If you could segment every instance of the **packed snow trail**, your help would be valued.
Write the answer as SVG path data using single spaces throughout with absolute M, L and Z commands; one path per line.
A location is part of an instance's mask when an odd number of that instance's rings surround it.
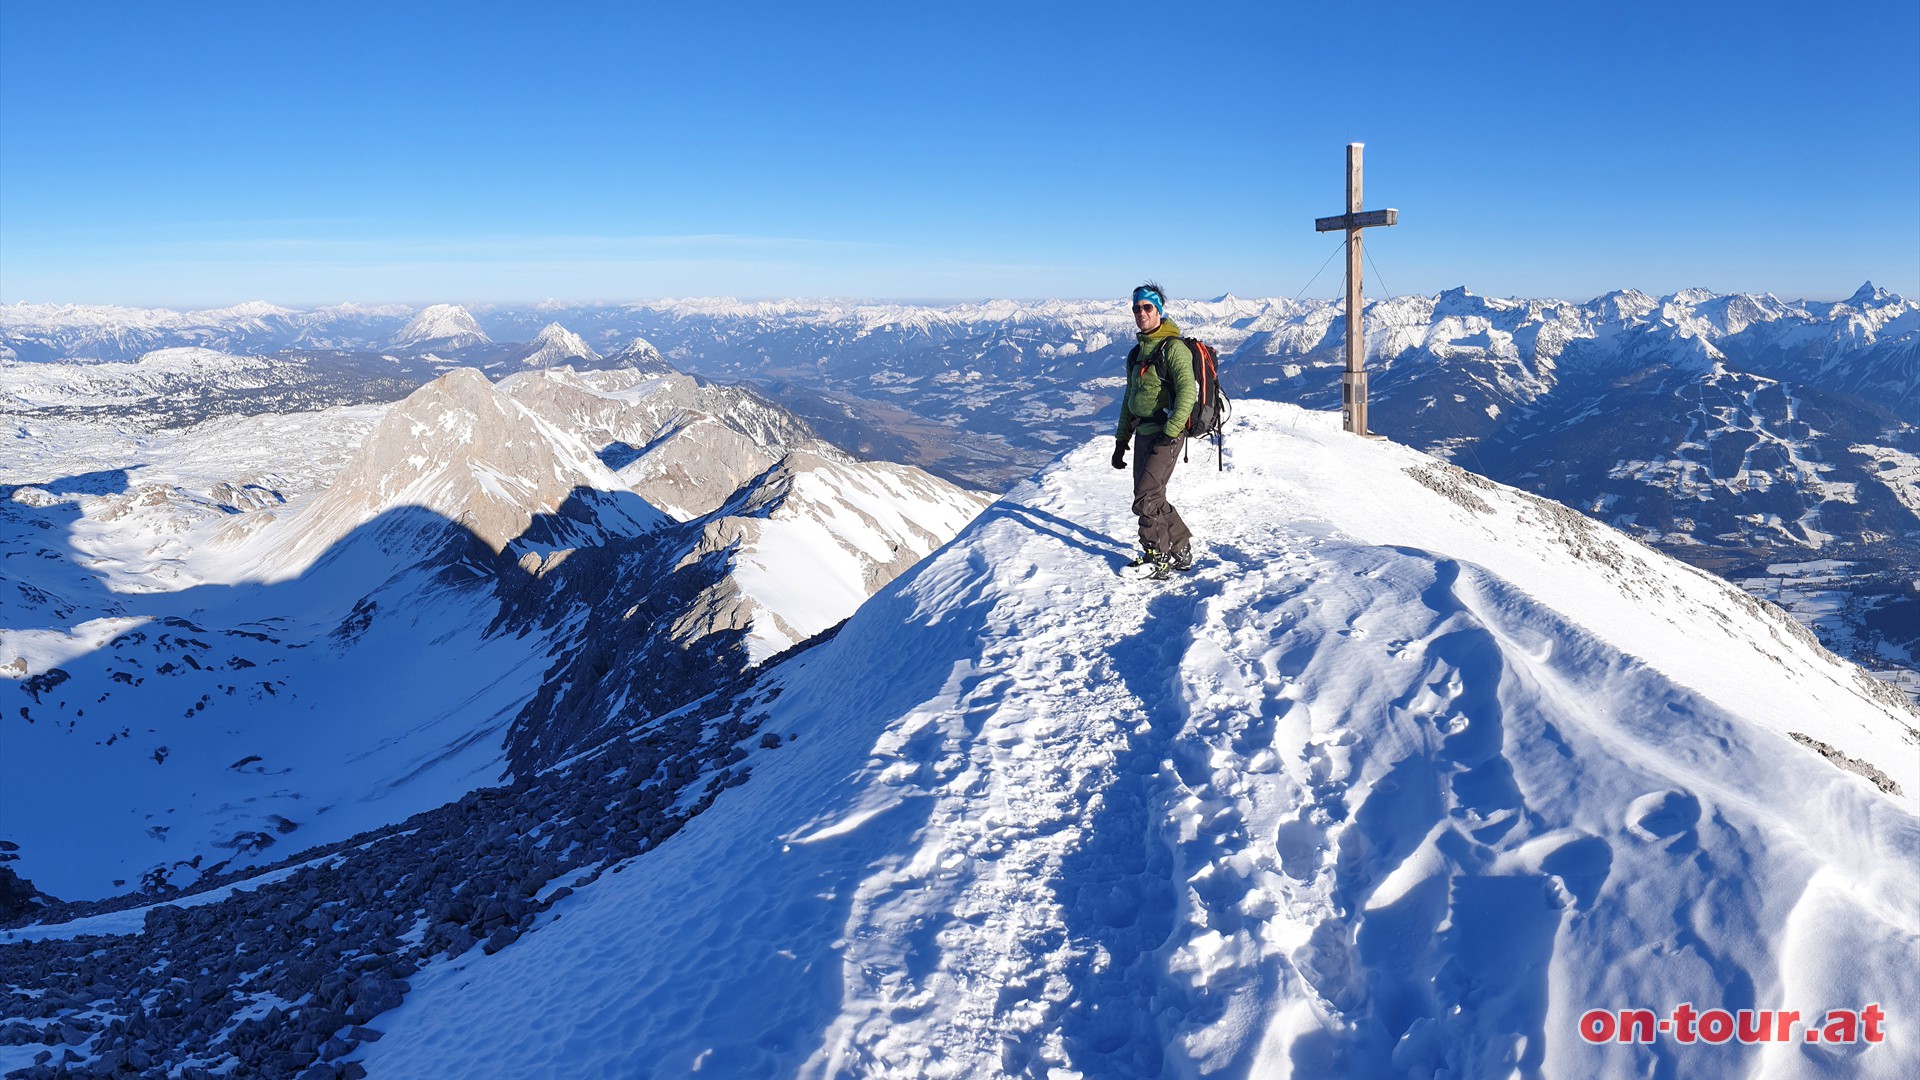
M 1312 1076 L 1905 1076 L 1920 1062 L 1910 1021 L 1878 1045 L 1586 1045 L 1575 1025 L 1587 1008 L 1884 1008 L 1890 1017 L 1920 1017 L 1920 838 L 1911 714 L 1739 593 L 1542 501 L 1464 475 L 1406 449 L 1341 436 L 1334 417 L 1254 402 L 1242 412 L 1227 472 L 1185 466 L 1172 495 L 1204 543 L 1196 571 L 1168 585 L 1113 576 L 1132 548 L 1125 475 L 1108 470 L 1099 443 L 1069 453 L 863 607 L 835 639 L 773 672 L 752 703 L 780 744 L 755 754 L 752 777 L 662 846 L 555 906 L 540 929 L 492 958 L 473 953 L 426 970 L 363 1058 L 374 1076 Z M 1793 743 L 1789 727 L 1869 759 L 1905 786 L 1896 797 Z

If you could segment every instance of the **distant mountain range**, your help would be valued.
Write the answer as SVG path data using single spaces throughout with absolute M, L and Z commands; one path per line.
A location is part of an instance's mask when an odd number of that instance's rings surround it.
M 1879 667 L 1912 669 L 1920 659 L 1920 373 L 1920 304 L 1868 285 L 1838 303 L 1690 290 L 1659 298 L 1627 289 L 1584 302 L 1482 298 L 1463 289 L 1371 301 L 1365 314 L 1374 430 L 1582 510 L 1796 611 L 1840 651 Z M 41 415 L 102 416 L 129 409 L 183 424 L 223 411 L 390 401 L 457 364 L 498 376 L 564 361 L 580 367 L 670 363 L 703 378 L 752 386 L 803 418 L 826 438 L 863 456 L 911 464 L 968 486 L 999 490 L 1110 424 L 1132 325 L 1119 301 L 994 302 L 945 306 L 797 301 L 755 303 L 718 299 L 622 305 L 285 309 L 257 303 L 203 313 L 25 304 L 0 307 L 0 348 L 23 360 L 64 362 L 0 366 L 0 388 Z M 1171 316 L 1218 347 L 1230 393 L 1337 409 L 1345 330 L 1342 303 L 1228 297 L 1172 303 Z M 165 350 L 224 349 L 232 361 Z M 129 360 L 144 355 L 133 369 L 84 361 Z

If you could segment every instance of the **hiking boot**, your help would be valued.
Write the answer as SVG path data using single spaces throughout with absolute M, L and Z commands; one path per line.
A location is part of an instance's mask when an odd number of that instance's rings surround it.
M 1169 560 L 1173 570 L 1185 573 L 1191 570 L 1194 564 L 1194 556 L 1189 544 L 1184 544 L 1172 554 Z

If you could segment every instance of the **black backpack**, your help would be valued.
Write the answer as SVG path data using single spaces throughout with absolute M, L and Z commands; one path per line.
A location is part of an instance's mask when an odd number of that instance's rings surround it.
M 1181 337 L 1192 356 L 1193 370 L 1199 392 L 1183 433 L 1190 437 L 1213 437 L 1218 452 L 1224 450 L 1224 427 L 1231 414 L 1230 401 L 1220 386 L 1218 371 L 1217 354 L 1213 348 L 1197 338 Z M 1166 338 L 1156 344 L 1148 360 L 1163 383 L 1168 381 L 1169 375 L 1164 354 L 1167 345 L 1174 338 Z M 1137 344 L 1129 357 L 1130 367 L 1140 353 Z M 1224 469 L 1223 454 L 1219 454 L 1219 468 Z

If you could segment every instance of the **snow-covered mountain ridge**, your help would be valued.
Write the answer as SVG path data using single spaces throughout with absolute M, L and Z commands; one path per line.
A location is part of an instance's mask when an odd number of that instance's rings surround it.
M 1132 547 L 1127 485 L 1096 435 L 1009 493 L 947 545 L 878 592 L 833 636 L 674 716 L 347 846 L 223 899 L 0 937 L 0 982 L 26 1028 L 66 1038 L 90 1064 L 136 1049 L 150 1061 L 272 1075 L 355 1061 L 372 1076 L 872 1075 L 1905 1076 L 1920 1062 L 1920 1043 L 1897 1024 L 1882 1044 L 1587 1045 L 1576 1026 L 1586 1008 L 1883 1008 L 1890 1017 L 1920 1011 L 1910 972 L 1920 963 L 1920 781 L 1912 710 L 1771 609 L 1604 526 L 1400 446 L 1345 437 L 1335 416 L 1252 401 L 1225 470 L 1182 469 L 1174 494 L 1203 543 L 1197 571 L 1165 588 L 1114 574 Z M 1795 740 L 1796 733 L 1865 763 L 1895 794 Z M 32 1046 L 5 1046 L 0 1068 L 30 1062 Z
M 555 513 L 576 491 L 618 493 L 625 487 L 588 444 L 568 427 L 541 416 L 499 390 L 480 372 L 463 368 L 449 372 L 388 410 L 348 469 L 334 479 L 325 492 L 301 508 L 292 550 L 274 551 L 265 579 L 296 574 L 363 524 L 399 506 L 419 506 L 464 526 L 496 552 L 505 551 L 525 534 L 536 516 Z M 663 513 L 634 499 L 626 507 L 603 507 L 615 534 L 640 535 L 669 521 Z
M 1879 1001 L 1890 1015 L 1919 1008 L 1920 922 L 1908 901 L 1920 882 L 1920 746 L 1909 707 L 1816 645 L 1788 617 L 1600 525 L 1402 448 L 1343 437 L 1334 417 L 1254 403 L 1229 471 L 1187 473 L 1178 492 L 1206 547 L 1201 569 L 1168 589 L 1114 577 L 1128 549 L 1125 495 L 1097 440 L 1008 494 L 950 545 L 874 597 L 834 639 L 772 671 L 753 696 L 752 722 L 779 737 L 746 759 L 754 774 L 656 851 L 558 904 L 510 951 L 429 966 L 361 1058 L 375 1078 L 434 1068 L 619 1077 L 641 1070 L 806 1076 L 1063 1075 L 1626 1076 L 1683 1068 L 1685 1076 L 1903 1076 L 1920 1058 L 1911 1033 L 1874 1045 L 1589 1046 L 1575 1030 L 1587 1007 L 1825 1008 Z M 1795 731 L 1875 762 L 1903 791 L 1888 793 L 1797 743 Z
M 739 326 L 785 324 L 843 329 L 861 337 L 886 332 L 943 335 L 991 324 L 1066 330 L 1063 345 L 1100 333 L 1118 339 L 1131 334 L 1131 323 L 1119 300 L 992 301 L 935 306 L 878 302 L 799 300 L 752 302 L 710 298 L 595 305 L 544 304 L 528 308 L 442 304 L 416 310 L 397 305 L 368 308 L 352 305 L 297 311 L 260 303 L 193 312 L 96 306 L 15 303 L 0 306 L 0 342 L 24 359 L 130 359 L 165 342 L 180 345 L 246 341 L 249 335 L 292 334 L 287 340 L 247 347 L 288 348 L 322 336 L 338 349 L 371 319 L 406 320 L 407 325 L 356 340 L 360 348 L 413 347 L 428 341 L 457 348 L 490 340 L 535 337 L 543 325 L 587 326 L 603 342 L 647 325 L 649 317 L 677 323 L 700 322 Z M 1797 344 L 1832 353 L 1882 338 L 1920 332 L 1920 305 L 1868 283 L 1844 301 L 1783 300 L 1768 294 L 1720 294 L 1693 288 L 1658 298 L 1628 288 L 1586 301 L 1485 298 L 1459 287 L 1434 296 L 1401 296 L 1368 302 L 1388 326 L 1436 325 L 1439 341 L 1491 330 L 1508 338 L 1545 332 L 1548 342 L 1603 338 L 1628 328 L 1664 326 L 1676 336 L 1712 343 L 1775 323 Z M 1174 300 L 1168 314 L 1233 351 L 1252 338 L 1324 337 L 1344 305 L 1336 300 L 1243 299 L 1229 295 L 1210 301 Z
M 279 341 L 279 347 L 343 348 L 345 340 L 396 333 L 414 313 L 408 306 L 341 304 L 302 312 L 256 301 L 231 307 L 190 312 L 108 306 L 18 303 L 0 306 L 0 358 L 48 359 L 57 357 L 127 359 L 168 344 L 228 349 L 245 347 L 242 342 Z
M 33 453 L 0 469 L 0 671 L 21 697 L 9 722 L 4 839 L 19 845 L 18 870 L 48 893 L 72 901 L 141 889 L 162 894 L 413 814 L 683 703 L 844 618 L 865 596 L 952 535 L 986 500 L 904 466 L 853 461 L 764 398 L 671 373 L 559 369 L 520 373 L 496 385 L 474 369 L 453 369 L 394 405 L 209 421 L 177 432 L 42 417 L 21 427 Z

